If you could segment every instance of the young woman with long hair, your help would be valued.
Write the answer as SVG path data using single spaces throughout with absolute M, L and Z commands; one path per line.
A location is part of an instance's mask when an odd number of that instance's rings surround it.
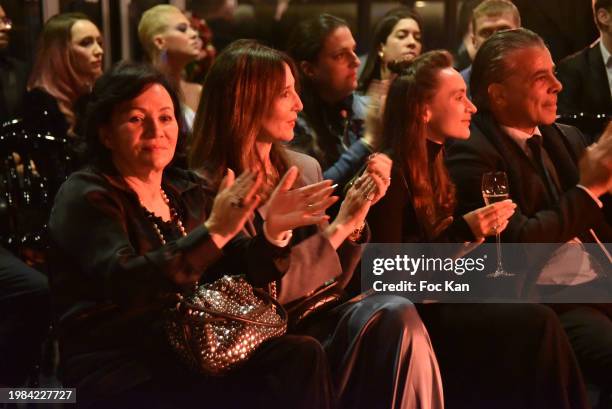
M 246 228 L 248 233 L 255 236 L 265 233 L 261 225 L 276 208 L 294 207 L 296 211 L 312 208 L 312 214 L 301 223 L 293 223 L 288 270 L 277 285 L 279 301 L 287 303 L 306 296 L 329 280 L 337 280 L 341 288 L 348 282 L 361 255 L 360 242 L 368 237 L 363 221 L 371 205 L 384 196 L 388 183 L 387 176 L 367 171 L 348 192 L 334 220 L 328 223 L 322 213 L 331 202 L 316 204 L 302 193 L 317 185 L 329 186 L 331 182 L 322 180 L 321 168 L 314 158 L 284 149 L 284 144 L 292 139 L 296 117 L 302 106 L 295 84 L 296 69 L 290 58 L 280 52 L 251 41 L 239 41 L 226 48 L 217 58 L 208 75 L 197 115 L 190 155 L 190 163 L 214 180 L 218 180 L 222 173 L 221 169 L 228 166 L 238 170 L 261 170 L 266 176 L 262 204 Z M 326 349 L 341 408 L 442 408 L 442 392 L 435 359 L 425 330 L 411 303 L 404 298 L 384 295 L 371 295 L 359 300 L 349 300 L 317 314 L 298 324 L 292 332 L 314 336 Z M 264 199 L 285 170 L 296 175 L 294 187 L 275 199 Z M 312 217 L 322 218 L 313 225 Z
M 382 134 L 394 161 L 391 183 L 387 195 L 371 210 L 368 221 L 372 230 L 372 241 L 378 243 L 397 243 L 480 242 L 506 227 L 515 207 L 511 199 L 495 203 L 462 215 L 455 214 L 457 198 L 444 161 L 444 143 L 451 139 L 466 139 L 470 137 L 470 119 L 476 109 L 466 95 L 466 85 L 461 76 L 452 66 L 452 57 L 447 51 L 430 51 L 413 60 L 390 85 L 383 117 Z M 418 309 L 431 335 L 445 383 L 446 404 L 454 408 L 527 408 L 588 408 L 580 372 L 568 341 L 554 312 L 546 306 L 535 304 L 461 304 L 431 303 L 418 305 Z
M 79 98 L 90 93 L 95 81 L 102 73 L 103 42 L 100 32 L 96 26 L 86 15 L 79 13 L 67 13 L 54 16 L 46 22 L 41 35 L 33 68 L 29 80 L 24 104 L 27 108 L 24 113 L 26 125 L 41 131 L 50 131 L 55 137 L 74 136 L 79 131 L 75 129 L 76 121 L 75 104 Z

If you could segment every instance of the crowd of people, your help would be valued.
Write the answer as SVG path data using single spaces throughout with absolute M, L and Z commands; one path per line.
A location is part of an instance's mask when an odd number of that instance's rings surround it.
M 23 387 L 35 376 L 43 341 L 50 337 L 59 344 L 59 379 L 63 386 L 77 388 L 78 408 L 398 408 L 407 409 L 467 408 L 608 409 L 612 403 L 612 303 L 413 304 L 408 297 L 362 291 L 360 259 L 368 243 L 461 243 L 465 252 L 499 236 L 504 243 L 555 243 L 554 250 L 539 258 L 525 253 L 519 283 L 523 294 L 594 294 L 612 302 L 612 125 L 585 130 L 556 122 L 560 113 L 610 115 L 612 108 L 612 0 L 594 0 L 592 13 L 601 36 L 592 46 L 556 64 L 540 35 L 522 27 L 519 11 L 510 0 L 484 0 L 472 10 L 472 63 L 460 73 L 447 50 L 424 51 L 422 18 L 412 8 L 400 7 L 387 12 L 374 27 L 373 41 L 362 69 L 348 22 L 324 13 L 296 24 L 283 51 L 249 39 L 234 40 L 216 55 L 202 84 L 187 81 L 186 67 L 202 55 L 202 40 L 187 15 L 172 5 L 157 5 L 142 14 L 137 31 L 147 61 L 121 62 L 103 71 L 104 46 L 99 28 L 83 13 L 58 14 L 45 23 L 29 80 L 19 62 L 0 54 L 1 119 L 19 118 L 3 126 L 28 137 L 44 134 L 58 143 L 38 146 L 39 155 L 25 155 L 11 144 L 0 181 L 0 223 L 14 229 L 13 211 L 29 200 L 29 187 L 35 179 L 50 199 L 32 229 L 46 231 L 36 252 L 0 250 L 0 383 L 1 387 Z M 219 377 L 195 373 L 177 358 L 164 332 L 165 312 L 177 303 L 176 294 L 226 275 L 241 275 L 289 308 L 332 282 L 338 295 L 334 302 L 290 326 L 285 334 L 266 341 L 242 365 Z M 497 170 L 508 174 L 509 199 L 485 205 L 481 190 L 482 175 Z M 0 53 L 7 45 L 12 23 L 0 5 Z

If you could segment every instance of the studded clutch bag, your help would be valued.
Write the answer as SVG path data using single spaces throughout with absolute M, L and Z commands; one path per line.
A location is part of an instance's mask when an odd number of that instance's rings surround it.
M 196 371 L 209 375 L 221 375 L 248 360 L 251 355 L 265 340 L 283 335 L 287 328 L 287 314 L 281 305 L 266 292 L 252 287 L 242 276 L 225 276 L 212 283 L 201 285 L 191 294 L 181 296 L 176 306 L 167 312 L 165 323 L 166 333 L 172 347 L 186 364 Z

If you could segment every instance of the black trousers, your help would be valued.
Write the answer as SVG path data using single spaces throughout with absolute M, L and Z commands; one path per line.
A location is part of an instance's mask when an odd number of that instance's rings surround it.
M 557 312 L 562 325 L 566 332 L 586 381 L 599 387 L 608 392 L 612 392 L 612 304 L 608 303 L 579 304 L 557 303 L 549 305 Z M 607 301 L 612 299 L 612 279 L 608 277 L 603 277 L 599 279 L 573 286 L 540 286 L 536 287 L 539 292 L 546 295 L 551 300 L 600 300 Z
M 48 279 L 43 274 L 31 268 L 18 259 L 7 250 L 0 246 L 0 385 L 15 386 L 22 386 L 33 366 L 40 357 L 41 344 L 45 337 L 50 323 L 50 305 Z
M 571 347 L 555 312 L 549 307 L 536 304 L 418 304 L 418 310 L 429 332 L 440 366 L 443 379 L 447 409 L 467 408 L 474 409 L 486 408 L 505 409 L 568 409 L 589 408 L 581 372 Z
M 85 387 L 91 392 L 99 395 L 94 399 L 84 394 L 85 390 L 77 385 L 77 402 L 79 408 L 114 409 L 182 409 L 217 408 L 240 409 L 244 408 L 265 409 L 293 408 L 298 409 L 329 409 L 334 407 L 333 389 L 326 356 L 321 344 L 311 337 L 286 335 L 263 343 L 245 365 L 223 376 L 206 376 L 195 373 L 180 363 L 174 354 L 149 357 L 149 362 L 130 362 L 126 359 L 123 366 L 116 366 L 112 369 L 99 371 L 96 377 L 96 384 Z M 110 381 L 115 382 L 122 378 L 129 384 L 129 373 L 149 373 L 149 380 L 120 393 L 114 393 L 108 386 Z
M 597 385 L 608 393 L 612 392 L 612 322 L 610 316 L 600 309 L 593 306 L 584 305 L 575 307 L 565 312 L 559 314 L 559 318 L 567 334 L 587 382 Z

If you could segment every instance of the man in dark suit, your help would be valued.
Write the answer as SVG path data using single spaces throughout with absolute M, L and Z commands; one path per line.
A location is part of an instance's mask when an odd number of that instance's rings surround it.
M 582 242 L 612 242 L 612 228 L 604 219 L 599 198 L 612 188 L 612 126 L 597 144 L 586 150 L 582 134 L 576 128 L 555 124 L 557 96 L 563 85 L 555 78 L 552 58 L 542 39 L 536 33 L 520 28 L 496 33 L 481 46 L 474 60 L 471 81 L 473 98 L 480 112 L 473 118 L 470 139 L 452 144 L 448 150 L 448 167 L 457 189 L 458 215 L 482 207 L 481 180 L 483 173 L 493 171 L 506 171 L 509 180 L 510 196 L 518 206 L 502 236 L 504 243 L 559 243 L 554 252 L 530 264 L 525 282 L 543 295 L 561 289 L 575 293 L 586 290 L 602 293 L 609 301 L 612 297 L 607 289 L 612 262 L 606 255 L 604 246 L 595 248 L 598 252 L 588 253 Z M 574 305 L 564 304 L 557 309 L 587 380 L 608 388 L 612 371 L 612 326 L 610 305 Z M 526 252 L 527 260 L 534 255 L 531 247 Z
M 558 76 L 563 85 L 563 89 L 559 95 L 559 113 L 567 114 L 585 113 L 589 115 L 600 114 L 612 115 L 612 0 L 595 0 L 593 7 L 595 21 L 600 34 L 599 39 L 589 46 L 561 61 L 558 67 Z M 598 134 L 603 130 L 603 121 L 598 121 L 598 127 L 592 131 Z

